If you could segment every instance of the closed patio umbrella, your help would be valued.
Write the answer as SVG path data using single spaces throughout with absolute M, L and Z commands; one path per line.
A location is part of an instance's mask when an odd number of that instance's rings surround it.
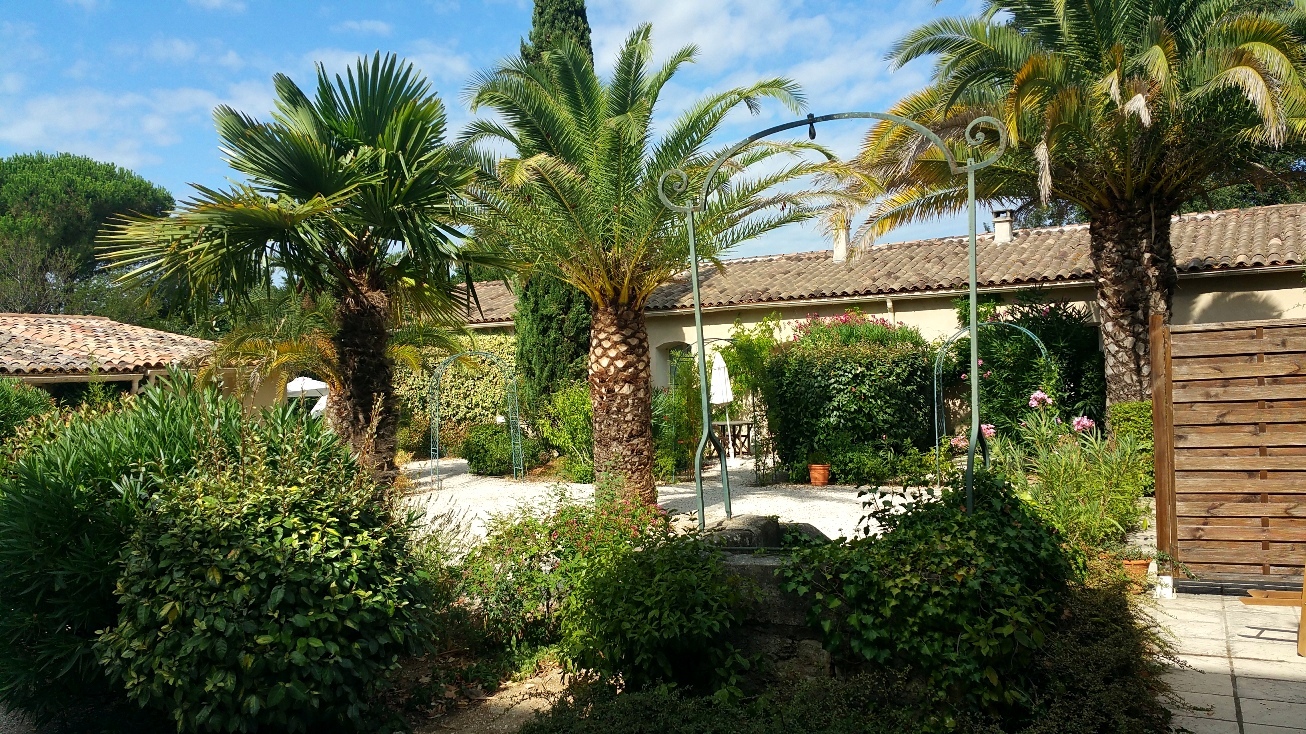
M 710 384 L 710 402 L 714 405 L 729 405 L 734 398 L 727 366 L 719 351 L 713 352 Z M 734 453 L 730 422 L 729 410 L 727 407 L 726 416 L 726 442 L 730 459 L 734 457 Z

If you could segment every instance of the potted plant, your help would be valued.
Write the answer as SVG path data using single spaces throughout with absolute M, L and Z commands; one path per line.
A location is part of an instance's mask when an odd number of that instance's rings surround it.
M 814 486 L 828 486 L 830 477 L 830 460 L 827 452 L 822 449 L 815 449 L 808 453 L 807 459 L 810 483 Z
M 1146 587 L 1147 577 L 1151 564 L 1156 556 L 1155 552 L 1125 544 L 1110 548 L 1109 554 L 1121 563 L 1132 588 L 1140 592 Z

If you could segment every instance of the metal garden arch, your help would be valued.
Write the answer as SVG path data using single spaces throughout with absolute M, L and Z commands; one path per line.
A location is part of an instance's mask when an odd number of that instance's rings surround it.
M 936 357 L 933 375 L 934 407 L 934 447 L 938 447 L 942 438 L 946 433 L 946 413 L 942 407 L 942 397 L 941 376 L 944 358 L 949 348 L 960 338 L 972 334 L 968 327 L 959 330 L 942 344 Z M 1006 326 L 1018 330 L 1031 338 L 1038 347 L 1044 360 L 1048 359 L 1049 353 L 1041 339 L 1028 329 L 1011 322 L 985 321 L 978 326 Z M 983 447 L 983 458 L 985 466 L 989 466 L 987 444 L 981 434 L 972 436 L 972 446 L 977 439 Z M 935 454 L 936 474 L 936 486 L 941 474 L 940 457 L 936 449 Z M 977 402 L 972 405 L 972 424 L 978 420 L 975 409 Z M 972 374 L 978 370 L 978 358 L 972 365 Z
M 980 434 L 978 409 L 977 288 L 975 172 L 993 164 L 1004 154 L 1007 143 L 1006 129 L 998 119 L 986 116 L 976 118 L 967 126 L 964 135 L 967 146 L 976 147 L 986 142 L 987 135 L 980 127 L 990 128 L 997 134 L 997 148 L 990 156 L 978 161 L 968 157 L 964 163 L 959 163 L 943 139 L 920 123 L 894 114 L 879 112 L 846 112 L 817 116 L 809 114 L 803 119 L 768 128 L 749 136 L 716 159 L 703 181 L 700 191 L 692 193 L 688 204 L 676 204 L 667 193 L 668 178 L 672 197 L 686 193 L 689 188 L 689 175 L 681 169 L 673 169 L 662 173 L 658 185 L 659 197 L 667 208 L 685 215 L 687 222 L 690 266 L 703 416 L 703 430 L 695 455 L 695 483 L 700 508 L 703 504 L 702 459 L 707 444 L 710 440 L 721 456 L 725 454 L 711 427 L 699 281 L 699 267 L 695 234 L 695 213 L 703 211 L 717 174 L 724 163 L 752 143 L 780 132 L 807 126 L 809 139 L 816 139 L 816 123 L 847 119 L 875 119 L 908 127 L 923 136 L 943 154 L 952 174 L 967 174 L 969 241 L 969 332 L 971 336 L 971 438 L 968 450 L 966 480 L 968 512 L 973 510 L 973 477 L 975 450 Z M 728 471 L 722 471 L 722 485 L 724 502 L 729 518 L 730 496 Z M 700 530 L 705 526 L 704 513 L 699 513 Z
M 439 464 L 440 452 L 440 430 L 441 410 L 440 395 L 443 377 L 448 367 L 455 362 L 466 357 L 475 357 L 490 363 L 498 368 L 505 381 L 505 400 L 508 408 L 506 418 L 511 446 L 511 452 L 515 479 L 521 479 L 524 475 L 523 447 L 520 428 L 518 396 L 518 391 L 515 371 L 509 368 L 505 362 L 493 353 L 482 351 L 464 351 L 446 358 L 436 367 L 431 389 L 432 421 L 430 447 L 435 485 L 438 490 L 441 481 Z

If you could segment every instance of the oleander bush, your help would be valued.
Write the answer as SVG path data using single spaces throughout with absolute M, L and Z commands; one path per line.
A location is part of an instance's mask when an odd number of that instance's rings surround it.
M 93 650 L 98 631 L 116 625 L 119 609 L 116 593 L 121 551 L 133 531 L 141 508 L 164 484 L 196 472 L 199 445 L 221 443 L 233 450 L 250 437 L 237 402 L 219 399 L 213 391 L 199 390 L 186 376 L 177 376 L 145 391 L 118 410 L 82 409 L 33 433 L 27 445 L 0 475 L 0 614 L 0 698 L 6 706 L 26 712 L 39 722 L 51 721 L 66 712 L 70 701 L 109 702 L 121 700 L 121 690 L 106 677 Z
M 871 505 L 869 516 L 881 530 L 849 542 L 798 549 L 783 570 L 786 588 L 811 602 L 809 618 L 835 656 L 844 663 L 903 673 L 928 693 L 931 727 L 946 728 L 948 717 L 961 710 L 1001 717 L 1029 707 L 1035 684 L 1033 664 L 1057 620 L 1073 567 L 1061 545 L 1062 537 L 1023 501 L 1000 476 L 978 471 L 975 483 L 974 512 L 967 514 L 964 484 L 955 482 L 936 499 L 916 501 L 901 511 L 888 502 Z
M 560 389 L 542 401 L 540 415 L 535 425 L 545 446 L 558 454 L 562 461 L 562 473 L 569 482 L 594 482 L 593 450 L 593 414 L 588 385 L 583 382 L 575 382 Z
M 371 705 L 386 675 L 396 669 L 401 654 L 419 651 L 433 638 L 422 570 L 413 559 L 417 515 L 394 512 L 383 488 L 355 463 L 346 446 L 319 421 L 286 409 L 264 413 L 254 439 L 233 450 L 222 443 L 199 446 L 203 470 L 166 483 L 143 505 L 127 546 L 117 591 L 121 608 L 117 623 L 100 638 L 98 651 L 107 671 L 139 706 L 165 710 L 180 731 L 309 731 L 371 728 L 379 715 Z
M 1014 432 L 1023 418 L 1029 395 L 1039 389 L 1052 396 L 1058 406 L 1073 415 L 1086 416 L 1100 423 L 1105 415 L 1105 371 L 1097 326 L 1087 308 L 1076 304 L 1046 301 L 1043 293 L 1035 290 L 1017 292 L 1014 303 L 1004 305 L 997 296 L 982 297 L 979 307 L 979 320 L 995 324 L 980 327 L 981 390 L 980 409 L 985 422 L 994 425 L 1002 433 Z M 963 338 L 956 344 L 956 363 L 963 367 L 949 371 L 953 379 L 960 379 L 969 366 L 969 342 Z M 968 301 L 964 298 L 957 301 L 958 324 L 968 325 Z M 1040 339 L 1048 351 L 1046 360 L 1036 343 L 1026 334 L 1008 325 L 1023 327 Z
M 1049 407 L 1028 411 L 1014 436 L 997 436 L 993 442 L 993 462 L 1010 477 L 1017 491 L 1031 503 L 1041 517 L 1056 528 L 1068 542 L 1081 547 L 1099 548 L 1123 543 L 1126 534 L 1140 526 L 1145 512 L 1139 500 L 1153 487 L 1151 444 L 1142 445 L 1127 433 L 1107 436 L 1083 419 L 1064 421 Z

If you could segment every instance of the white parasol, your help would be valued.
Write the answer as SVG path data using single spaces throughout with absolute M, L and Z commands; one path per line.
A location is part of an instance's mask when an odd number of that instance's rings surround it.
M 710 402 L 714 405 L 730 404 L 734 398 L 727 366 L 719 351 L 713 351 L 710 383 Z M 726 441 L 730 458 L 734 458 L 733 442 L 731 432 L 729 411 L 727 407 L 726 416 Z
M 294 378 L 287 384 L 285 393 L 287 398 L 324 397 L 328 392 L 328 384 L 305 376 Z

